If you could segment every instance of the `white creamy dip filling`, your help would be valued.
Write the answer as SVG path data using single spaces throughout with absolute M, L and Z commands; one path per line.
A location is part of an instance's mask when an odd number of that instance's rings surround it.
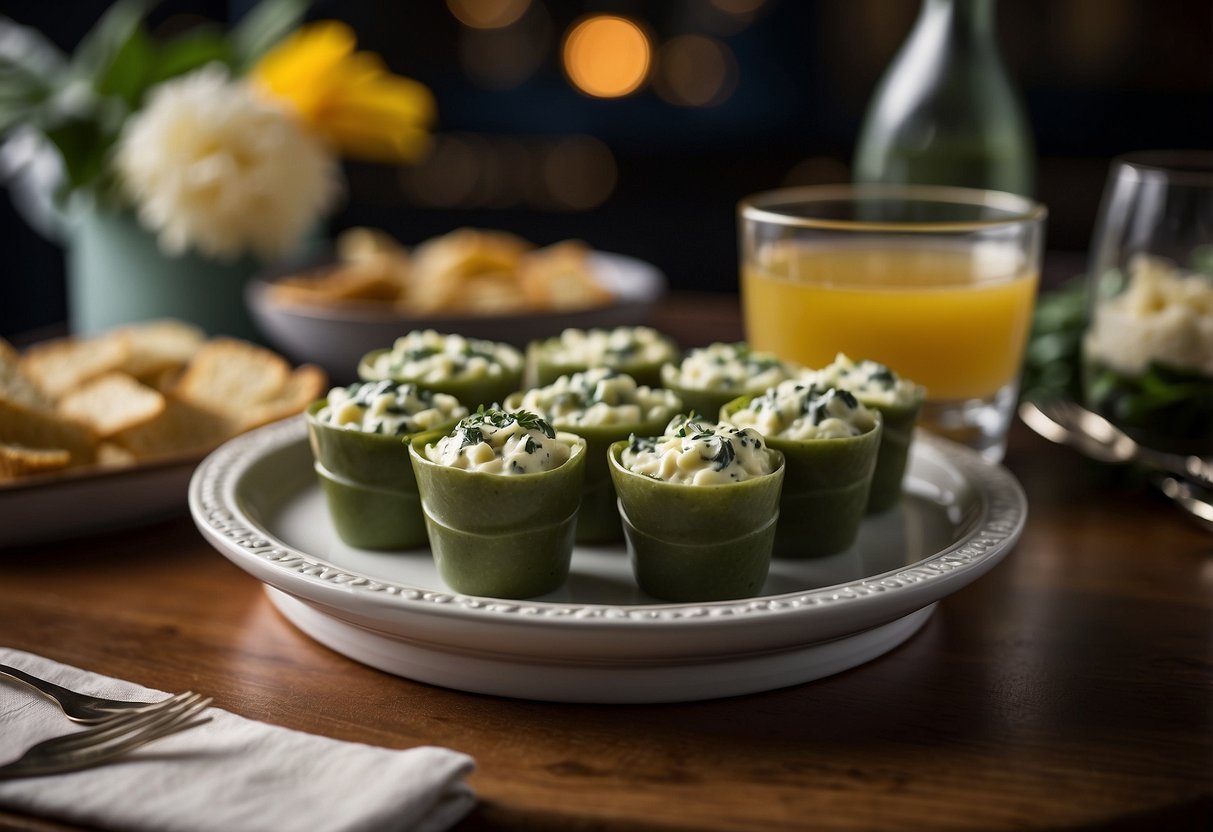
M 790 377 L 791 368 L 772 353 L 752 352 L 745 343 L 713 343 L 707 347 L 692 349 L 679 365 L 667 364 L 662 367 L 662 382 L 667 385 L 676 385 L 689 389 L 745 392 L 764 390 Z
M 677 359 L 677 350 L 669 339 L 651 328 L 622 326 L 611 329 L 566 329 L 558 336 L 542 342 L 540 347 L 544 358 L 554 364 L 591 367 L 617 367 L 628 364 L 656 364 Z
M 919 395 L 920 387 L 915 382 L 900 378 L 885 365 L 871 360 L 862 360 L 855 362 L 842 353 L 838 353 L 833 362 L 820 370 L 811 370 L 801 374 L 801 379 L 825 388 L 838 388 L 850 391 L 867 404 L 889 406 L 905 406 L 913 403 Z
M 730 420 L 735 426 L 752 428 L 764 436 L 775 436 L 783 439 L 800 440 L 843 438 L 864 434 L 876 427 L 876 414 L 861 404 L 851 392 L 836 388 L 823 388 L 805 381 L 788 380 L 752 399 L 746 407 L 732 414 Z
M 632 377 L 608 368 L 596 368 L 585 372 L 562 376 L 550 385 L 526 391 L 518 408 L 540 414 L 549 421 L 574 426 L 597 426 L 639 423 L 645 421 L 668 419 L 681 409 L 681 399 L 671 391 L 638 385 Z
M 774 470 L 762 437 L 755 430 L 707 422 L 688 421 L 684 415 L 673 418 L 661 437 L 632 437 L 628 447 L 623 450 L 620 460 L 624 467 L 636 473 L 667 482 L 703 486 L 717 485 L 741 482 L 769 474 Z
M 444 381 L 506 376 L 521 370 L 524 360 L 521 352 L 506 344 L 478 339 L 471 339 L 455 334 L 444 335 L 432 330 L 415 330 L 397 339 L 391 350 L 378 356 L 371 367 L 376 376 L 402 378 L 424 383 L 438 383 Z
M 573 446 L 557 437 L 549 423 L 532 413 L 523 411 L 509 413 L 499 410 L 482 408 L 459 422 L 449 435 L 442 437 L 437 443 L 425 446 L 425 454 L 429 460 L 440 465 L 467 470 L 502 475 L 517 475 L 534 473 L 556 469 L 571 457 Z
M 1128 376 L 1141 375 L 1152 362 L 1213 376 L 1213 279 L 1199 274 L 1185 274 L 1166 261 L 1156 258 L 1138 257 L 1130 264 L 1128 285 L 1121 294 L 1095 304 L 1092 323 L 1083 341 L 1086 358 Z
M 329 392 L 326 405 L 315 414 L 317 420 L 340 428 L 378 434 L 401 436 L 431 429 L 451 420 L 468 416 L 468 410 L 453 396 L 423 390 L 412 384 L 401 384 L 388 380 L 334 388 Z

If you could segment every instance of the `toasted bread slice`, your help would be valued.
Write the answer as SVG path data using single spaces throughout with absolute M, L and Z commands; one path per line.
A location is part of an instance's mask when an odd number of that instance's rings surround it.
M 35 384 L 20 371 L 20 355 L 8 342 L 0 337 L 0 397 L 13 403 L 29 409 L 48 412 L 54 409 L 54 405 L 50 398 L 41 392 Z
M 109 371 L 121 368 L 131 355 L 131 347 L 128 335 L 119 331 L 91 337 L 67 337 L 50 340 L 32 346 L 22 354 L 19 364 L 20 371 L 36 384 L 43 394 L 52 399 L 58 399 L 61 395 L 91 379 Z
M 252 408 L 247 418 L 239 424 L 239 430 L 243 431 L 300 413 L 311 403 L 323 397 L 328 387 L 328 379 L 326 373 L 320 368 L 314 365 L 302 365 L 293 371 L 287 382 L 275 397 Z
M 164 411 L 153 420 L 117 433 L 110 438 L 112 442 L 125 450 L 135 459 L 141 461 L 161 456 L 205 451 L 217 446 L 235 433 L 237 427 L 226 414 L 171 396 L 166 396 Z
M 115 331 L 127 339 L 129 346 L 129 354 L 121 369 L 146 384 L 170 368 L 180 368 L 189 362 L 206 340 L 206 334 L 198 327 L 175 319 L 162 319 L 127 325 Z
M 88 427 L 53 412 L 31 409 L 0 398 L 0 443 L 23 446 L 36 449 L 60 449 L 68 451 L 71 465 L 88 464 L 95 459 L 97 439 Z
M 99 438 L 107 438 L 122 431 L 152 421 L 165 410 L 165 398 L 160 392 L 141 383 L 126 373 L 113 371 L 86 382 L 80 387 L 65 394 L 58 402 L 58 413 L 90 427 Z
M 177 398 L 201 408 L 224 414 L 232 423 L 240 424 L 253 408 L 276 397 L 286 384 L 291 372 L 290 364 L 280 355 L 250 343 L 230 338 L 216 338 L 206 343 L 198 352 L 170 392 Z

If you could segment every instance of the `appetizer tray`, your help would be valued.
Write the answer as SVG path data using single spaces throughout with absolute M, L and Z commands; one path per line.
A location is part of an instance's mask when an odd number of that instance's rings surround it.
M 185 514 L 188 487 L 193 471 L 202 458 L 202 453 L 189 453 L 126 467 L 73 470 L 28 477 L 9 483 L 0 484 L 0 548 L 40 544 L 149 524 Z
M 954 443 L 920 433 L 913 444 L 904 498 L 898 507 L 864 521 L 858 541 L 847 551 L 827 558 L 775 561 L 761 596 L 726 602 L 669 604 L 646 597 L 635 587 L 625 546 L 577 547 L 568 583 L 556 593 L 523 601 L 464 596 L 449 590 L 438 577 L 428 549 L 386 553 L 356 550 L 339 542 L 315 479 L 303 420 L 291 419 L 242 435 L 213 452 L 195 471 L 189 490 L 189 506 L 200 532 L 227 558 L 265 584 L 270 599 L 288 620 L 320 643 L 359 662 L 418 681 L 473 692 L 550 701 L 604 703 L 675 702 L 731 696 L 800 684 L 862 664 L 903 643 L 928 620 L 937 602 L 983 575 L 1009 551 L 1024 528 L 1027 506 L 1022 489 L 1007 470 Z
M 275 303 L 271 296 L 272 277 L 250 281 L 245 296 L 254 319 L 272 343 L 295 361 L 317 363 L 339 382 L 351 375 L 362 356 L 373 349 L 390 346 L 399 335 L 411 329 L 426 328 L 523 346 L 535 338 L 558 334 L 565 328 L 611 327 L 641 323 L 666 289 L 666 277 L 655 265 L 626 255 L 595 251 L 589 255 L 594 278 L 615 296 L 611 303 L 586 309 L 527 312 L 507 314 L 410 316 L 394 309 L 371 304 L 320 307 Z

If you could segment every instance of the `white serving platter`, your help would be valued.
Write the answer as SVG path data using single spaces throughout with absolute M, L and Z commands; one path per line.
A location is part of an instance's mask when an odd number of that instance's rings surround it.
M 927 621 L 937 602 L 979 578 L 1009 552 L 1025 525 L 1027 506 L 1023 491 L 1009 471 L 948 440 L 920 433 L 913 445 L 903 501 L 895 509 L 865 520 L 856 543 L 845 552 L 825 558 L 775 561 L 761 596 L 735 601 L 670 605 L 647 597 L 636 588 L 624 545 L 575 548 L 569 581 L 556 593 L 523 601 L 472 597 L 453 592 L 439 579 L 428 549 L 384 553 L 352 549 L 337 539 L 313 473 L 303 420 L 290 419 L 232 439 L 202 462 L 190 482 L 189 506 L 197 526 L 219 552 L 266 585 L 270 599 L 300 630 L 337 652 L 384 671 L 428 683 L 473 692 L 561 702 L 622 703 L 687 701 L 738 695 L 803 683 L 859 665 L 901 644 Z

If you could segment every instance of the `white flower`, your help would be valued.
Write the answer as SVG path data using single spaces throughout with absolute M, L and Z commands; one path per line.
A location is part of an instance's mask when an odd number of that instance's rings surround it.
M 192 246 L 203 254 L 229 260 L 250 250 L 270 259 L 285 253 L 316 223 L 338 193 L 338 163 L 315 138 L 304 132 L 292 116 L 256 96 L 248 84 L 229 80 L 223 67 L 212 65 L 156 87 L 144 108 L 129 119 L 118 142 L 115 160 L 122 185 L 136 207 L 142 224 L 157 233 L 161 249 L 176 256 Z

